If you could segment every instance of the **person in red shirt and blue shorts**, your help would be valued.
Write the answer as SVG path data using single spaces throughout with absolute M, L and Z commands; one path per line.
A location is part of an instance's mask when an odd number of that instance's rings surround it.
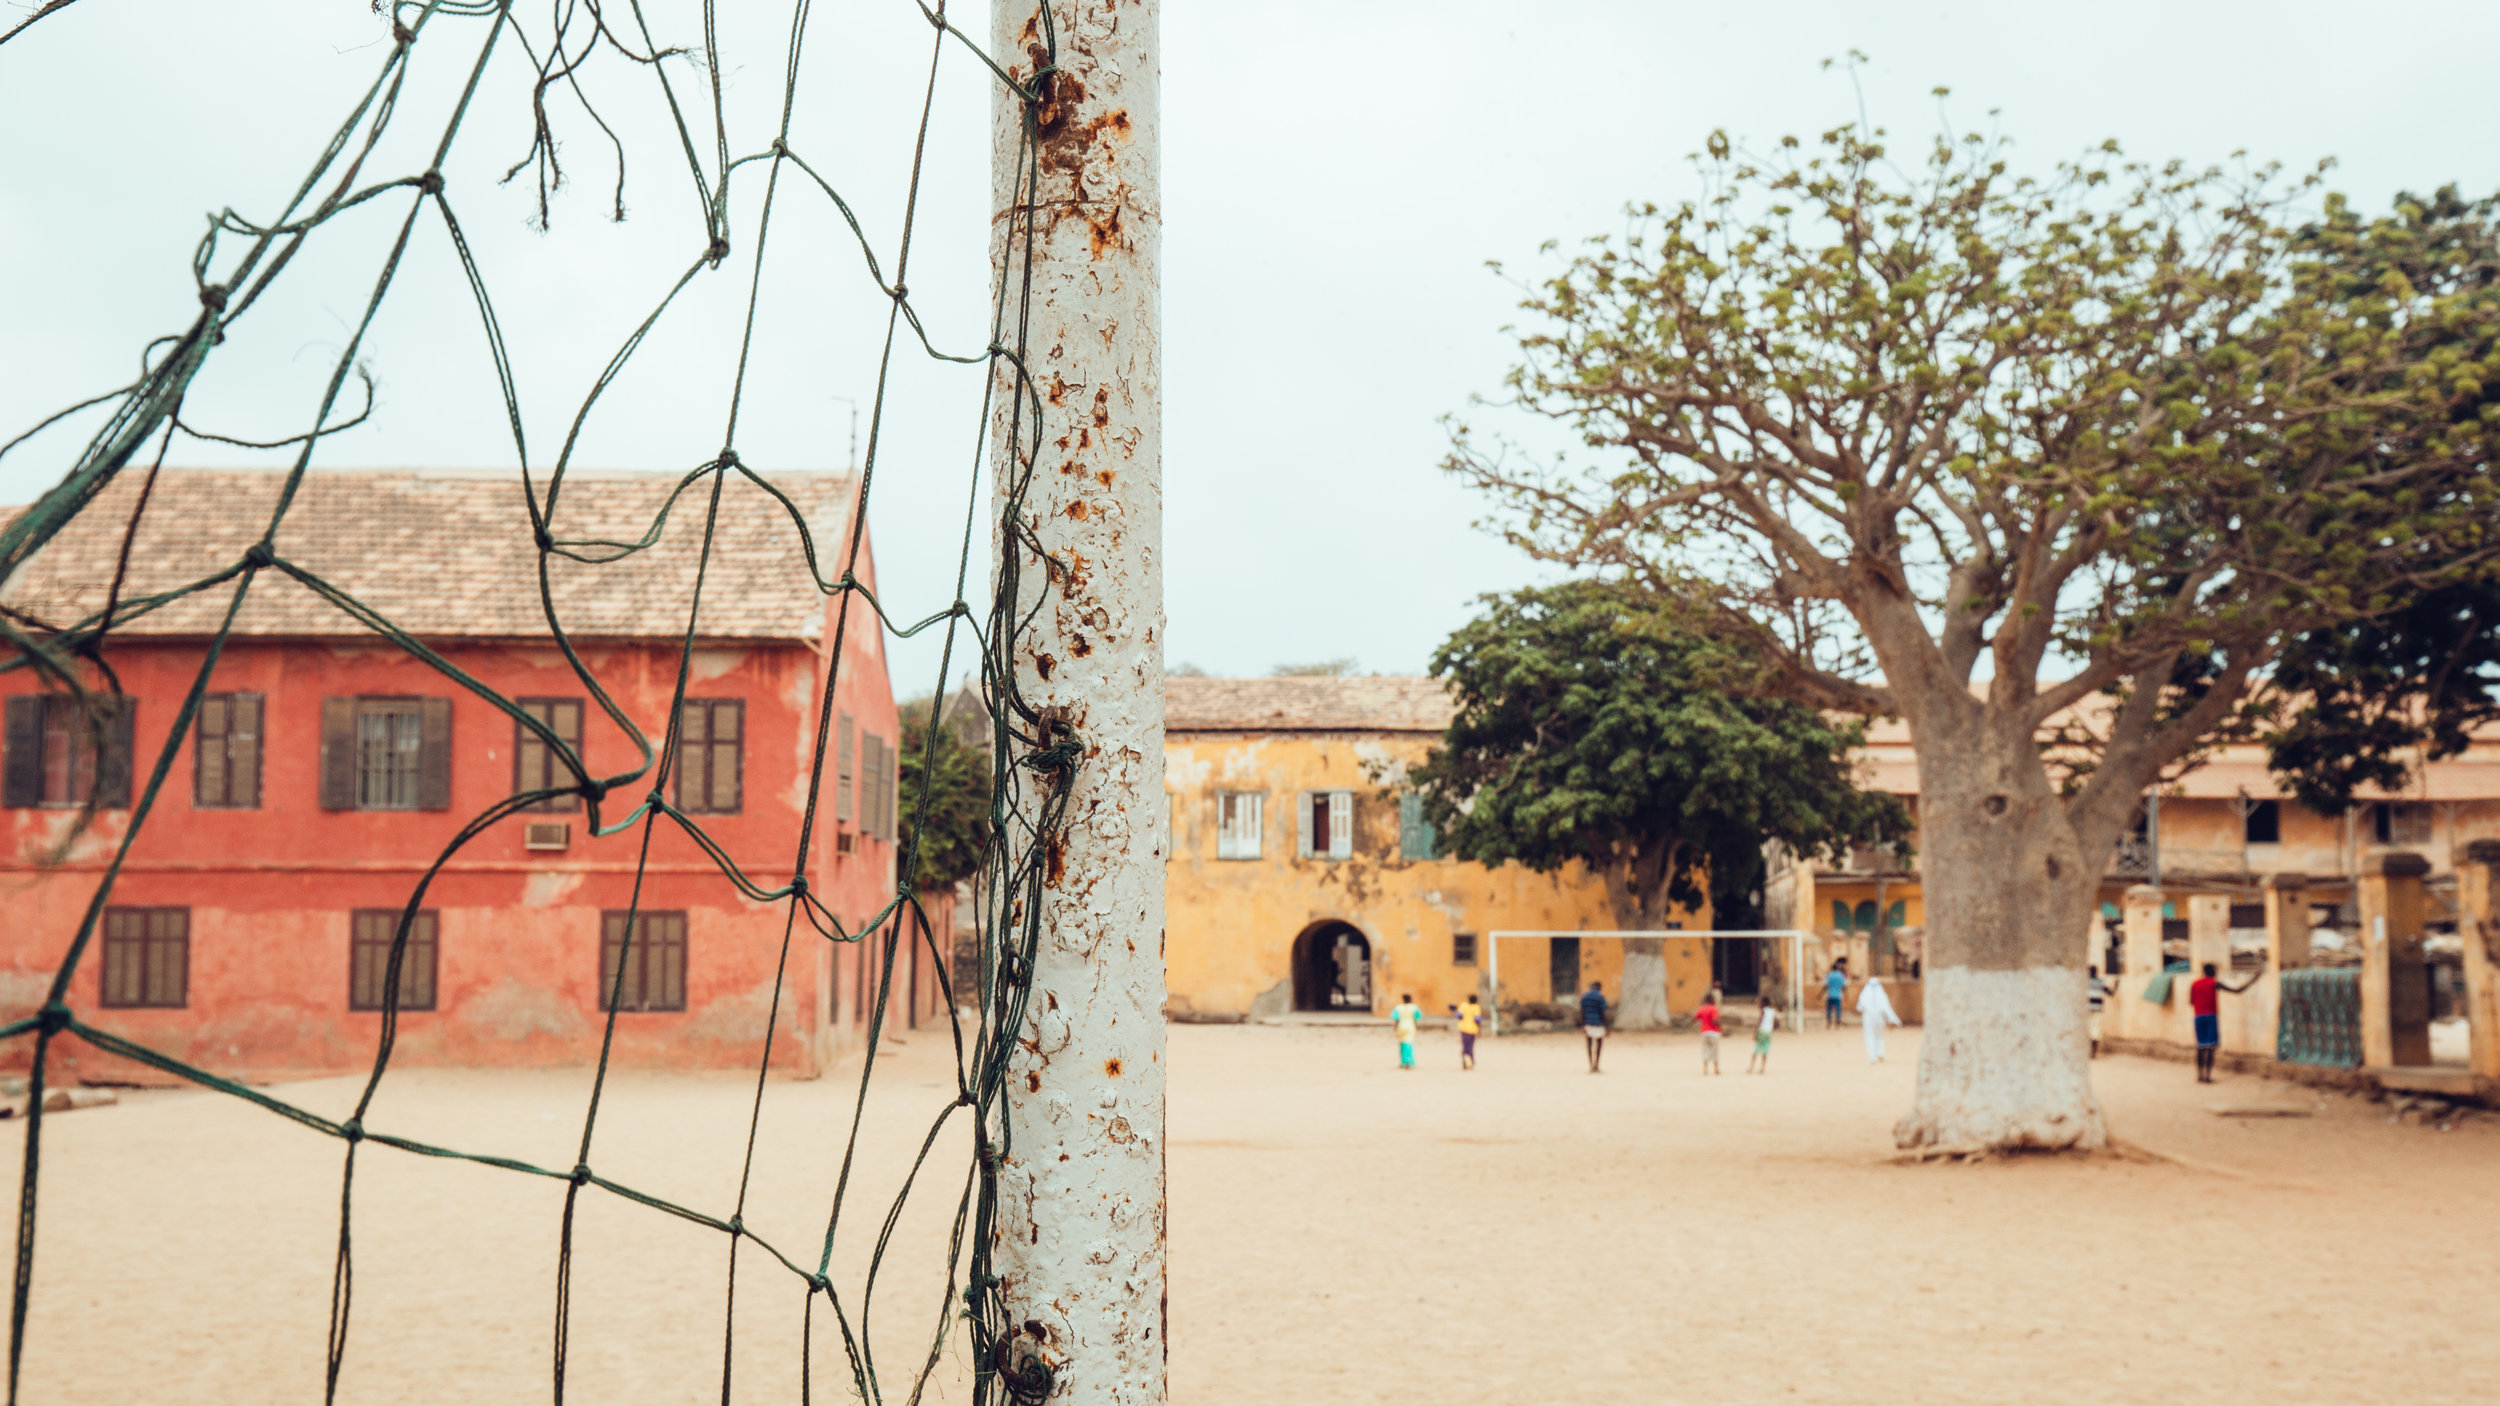
M 2219 1022 L 2219 993 L 2243 994 L 2263 972 L 2253 972 L 2238 986 L 2229 986 L 2219 980 L 2217 964 L 2209 962 L 2203 965 L 2201 976 L 2189 985 L 2189 999 L 2195 1028 L 2197 1077 L 2199 1082 L 2211 1082 L 2220 1041 Z

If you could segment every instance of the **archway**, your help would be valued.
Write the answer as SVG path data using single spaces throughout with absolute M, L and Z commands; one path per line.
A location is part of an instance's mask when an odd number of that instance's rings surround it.
M 1324 921 L 1307 927 L 1295 940 L 1292 953 L 1292 977 L 1296 1011 L 1368 1010 L 1372 1008 L 1371 948 L 1362 931 L 1342 921 Z

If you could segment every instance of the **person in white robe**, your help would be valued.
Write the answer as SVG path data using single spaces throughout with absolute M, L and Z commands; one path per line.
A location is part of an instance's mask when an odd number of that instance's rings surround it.
M 1857 999 L 1856 1010 L 1860 1015 L 1868 1063 L 1883 1062 L 1885 1047 L 1885 1029 L 1888 1024 L 1897 1026 L 1903 1023 L 1892 1006 L 1879 978 L 1870 975 L 1864 983 Z

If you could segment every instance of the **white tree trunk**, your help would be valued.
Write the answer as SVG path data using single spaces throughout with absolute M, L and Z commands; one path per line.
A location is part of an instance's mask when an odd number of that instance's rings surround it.
M 1626 1030 L 1654 1030 L 1667 1028 L 1669 1021 L 1666 968 L 1663 952 L 1665 940 L 1658 938 L 1623 938 L 1623 964 L 1621 984 L 1612 1018 L 1618 1028 Z
M 2084 976 L 2087 937 L 2106 854 L 2087 863 L 2073 827 L 2040 767 L 2029 738 L 1998 739 L 1985 726 L 1971 726 L 1960 736 L 1920 739 L 1920 865 L 1928 928 L 1922 965 L 1924 1026 L 1913 1111 L 1895 1127 L 1898 1145 L 1979 1148 L 2100 1146 L 2106 1136 L 2089 1077 Z
M 997 542 L 1022 564 L 1015 620 L 1041 607 L 1012 649 L 1022 695 L 1077 744 L 1064 829 L 1049 853 L 1028 1020 L 1013 1059 L 1007 1115 L 1012 1150 L 1001 1172 L 996 1263 L 1015 1336 L 1010 1355 L 1050 1366 L 1053 1402 L 1153 1404 L 1165 1401 L 1164 837 L 1159 344 L 1158 17 L 1156 0 L 1055 0 L 1056 68 L 1040 118 L 1038 191 L 1021 189 L 1022 102 L 1003 91 L 995 109 L 993 254 L 1006 288 L 1004 344 L 1014 346 L 1020 309 L 1029 307 L 1027 371 L 1039 386 L 1018 398 L 1012 365 L 998 361 L 991 469 L 1003 509 L 1025 466 L 1010 459 L 1011 435 L 1031 470 L 1018 520 L 1064 569 L 1050 569 L 1020 541 Z M 1034 0 L 993 0 L 993 56 L 1031 84 L 1048 35 Z M 1020 233 L 1031 221 L 1030 303 L 1026 302 Z

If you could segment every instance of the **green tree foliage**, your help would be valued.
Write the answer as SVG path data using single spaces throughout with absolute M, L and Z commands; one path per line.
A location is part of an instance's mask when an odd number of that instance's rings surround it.
M 2324 811 L 2341 809 L 2363 785 L 2399 791 L 2408 781 L 2408 752 L 2434 760 L 2462 753 L 2475 726 L 2500 718 L 2500 583 L 2472 578 L 2398 600 L 2393 609 L 2348 619 L 2297 637 L 2287 646 L 2271 680 L 2288 723 L 2268 730 L 2271 765 L 2289 778 L 2300 801 Z M 2325 218 L 2301 230 L 2296 243 L 2316 259 L 2319 295 L 2348 304 L 2367 304 L 2389 286 L 2431 291 L 2449 300 L 2448 316 L 2410 320 L 2405 329 L 2416 361 L 2446 371 L 2452 398 L 2444 410 L 2451 423 L 2487 422 L 2500 404 L 2500 377 L 2472 362 L 2488 335 L 2471 314 L 2500 288 L 2500 200 L 2464 201 L 2451 186 L 2426 199 L 2400 195 L 2391 217 L 2365 223 L 2342 201 L 2331 202 Z
M 1897 798 L 1855 786 L 1847 755 L 1860 733 L 1799 704 L 1749 695 L 1747 663 L 1721 641 L 1677 624 L 1634 590 L 1597 582 L 1576 582 L 1484 598 L 1485 611 L 1436 650 L 1431 670 L 1450 684 L 1458 709 L 1443 742 L 1409 776 L 1449 854 L 1489 864 L 1513 861 L 1546 873 L 1577 859 L 1606 880 L 1618 922 L 1627 929 L 1655 929 L 1671 904 L 1699 905 L 1712 865 L 1749 872 L 1766 840 L 1802 853 L 1841 854 L 1852 844 L 1895 839 L 1907 833 L 1910 819 Z
M 901 853 L 909 854 L 918 846 L 912 884 L 919 893 L 941 893 L 973 875 L 993 832 L 991 821 L 992 767 L 988 751 L 966 740 L 956 728 L 942 723 L 931 730 L 929 701 L 919 700 L 903 705 L 899 770 Z M 924 803 L 922 795 L 924 783 L 929 791 Z

